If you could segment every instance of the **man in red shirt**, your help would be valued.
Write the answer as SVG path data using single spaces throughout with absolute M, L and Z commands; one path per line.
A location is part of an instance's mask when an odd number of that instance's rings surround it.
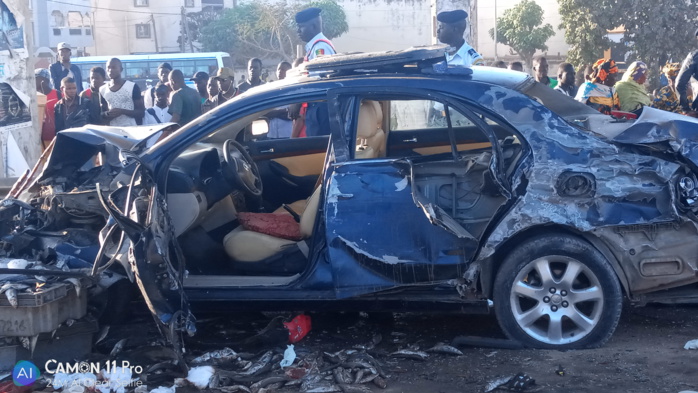
M 58 99 L 58 94 L 56 90 L 51 87 L 51 76 L 48 70 L 43 68 L 35 70 L 36 88 L 38 94 L 46 95 L 46 103 L 44 111 L 44 116 L 42 120 L 42 133 L 41 135 L 42 145 L 43 150 L 48 146 L 55 136 L 55 114 L 54 109 Z

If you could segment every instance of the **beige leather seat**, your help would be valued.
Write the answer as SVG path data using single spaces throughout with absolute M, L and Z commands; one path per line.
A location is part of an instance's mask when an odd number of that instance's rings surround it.
M 234 260 L 238 262 L 247 262 L 252 263 L 260 261 L 272 256 L 297 243 L 295 241 L 279 238 L 265 234 L 244 229 L 241 226 L 230 232 L 224 239 L 223 242 L 227 254 Z M 302 238 L 306 239 L 311 237 L 319 205 L 320 193 L 322 187 L 317 187 L 308 200 L 300 219 L 300 230 Z
M 370 100 L 363 100 L 360 107 L 357 125 L 357 137 L 355 158 L 360 159 L 368 159 L 382 157 L 385 155 L 386 136 L 382 128 L 383 113 L 379 102 Z M 299 215 L 303 213 L 305 208 L 308 203 L 307 200 L 299 200 L 286 205 Z M 279 207 L 273 213 L 284 214 L 288 213 L 283 207 Z
M 385 156 L 385 143 L 386 135 L 382 128 L 383 114 L 379 102 L 368 100 L 363 100 L 360 106 L 357 127 L 357 137 L 355 159 L 369 159 L 381 157 Z

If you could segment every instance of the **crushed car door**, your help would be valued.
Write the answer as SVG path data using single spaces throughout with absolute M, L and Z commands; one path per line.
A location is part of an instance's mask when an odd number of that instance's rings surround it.
M 123 235 L 130 243 L 127 254 L 127 261 L 120 261 L 138 287 L 161 332 L 180 354 L 183 350 L 181 336 L 182 332 L 192 336 L 195 332 L 195 320 L 189 309 L 189 305 L 182 286 L 182 277 L 184 273 L 184 260 L 175 236 L 173 227 L 167 211 L 166 199 L 159 190 L 150 173 L 140 162 L 132 164 L 134 168 L 130 183 L 111 193 L 107 198 L 100 192 L 100 200 L 109 213 L 114 224 L 123 231 Z M 107 243 L 114 240 L 102 236 L 101 241 L 103 250 Z M 101 252 L 96 261 L 103 261 Z M 103 234 L 110 234 L 111 230 L 103 230 Z M 122 247 L 118 246 L 116 252 Z
M 368 110 L 365 106 L 377 107 L 369 100 L 356 97 L 343 117 L 344 135 L 331 135 L 337 158 L 326 173 L 325 223 L 327 240 L 338 297 L 354 296 L 397 286 L 422 284 L 462 277 L 479 249 L 479 243 L 487 225 L 509 198 L 509 191 L 497 164 L 500 154 L 496 135 L 481 118 L 464 108 L 458 108 L 457 115 L 467 112 L 470 126 L 477 132 L 484 133 L 491 146 L 468 151 L 458 150 L 450 112 L 457 113 L 444 101 L 447 119 L 444 124 L 450 136 L 451 151 L 427 156 L 399 157 L 366 156 L 355 152 L 362 148 L 355 137 L 368 134 L 360 128 L 365 124 L 387 126 L 383 114 Z M 382 111 L 389 107 L 386 100 L 381 100 Z M 373 116 L 368 121 L 362 116 Z

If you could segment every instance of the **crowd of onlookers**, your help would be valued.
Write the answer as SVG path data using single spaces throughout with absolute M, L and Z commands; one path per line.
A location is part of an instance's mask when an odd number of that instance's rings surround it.
M 262 61 L 257 58 L 249 59 L 247 79 L 236 85 L 233 70 L 227 67 L 220 67 L 214 76 L 199 70 L 190 79 L 196 88 L 189 87 L 181 70 L 175 69 L 168 63 L 159 64 L 157 72 L 158 83 L 142 91 L 136 83 L 123 78 L 123 65 L 117 57 L 107 61 L 106 68 L 94 67 L 89 72 L 89 87 L 83 90 L 80 68 L 70 62 L 71 49 L 68 44 L 62 43 L 58 45 L 60 59 L 48 69 L 35 69 L 37 94 L 45 95 L 46 101 L 42 126 L 42 143 L 45 148 L 57 133 L 65 129 L 84 126 L 88 124 L 115 126 L 152 125 L 163 123 L 175 123 L 183 125 L 241 93 L 265 83 L 262 77 Z M 277 79 L 283 79 L 292 65 L 284 61 L 277 66 Z M 288 130 L 279 130 L 278 122 L 272 121 L 276 133 L 291 134 L 290 121 L 284 113 L 286 123 L 283 128 Z
M 122 77 L 123 67 L 119 58 L 111 58 L 104 67 L 93 67 L 89 74 L 89 87 L 83 90 L 80 68 L 70 62 L 71 48 L 67 43 L 59 43 L 59 60 L 47 69 L 35 70 L 37 93 L 46 97 L 45 114 L 42 126 L 42 141 L 45 147 L 59 131 L 88 124 L 116 126 L 151 125 L 170 122 L 183 125 L 243 92 L 266 83 L 262 61 L 256 57 L 249 60 L 246 79 L 236 85 L 233 69 L 225 67 L 218 68 L 215 76 L 199 70 L 190 79 L 196 88 L 189 87 L 181 70 L 175 69 L 168 63 L 160 64 L 157 71 L 158 83 L 142 92 L 137 84 Z M 578 78 L 574 66 L 569 63 L 558 64 L 557 78 L 548 76 L 549 66 L 546 57 L 538 57 L 533 60 L 532 73 L 537 81 L 598 110 L 603 113 L 627 116 L 627 111 L 637 114 L 646 106 L 696 116 L 696 102 L 690 103 L 687 97 L 691 96 L 689 79 L 693 76 L 698 77 L 698 51 L 691 54 L 682 69 L 679 63 L 667 63 L 662 70 L 662 86 L 650 95 L 645 88 L 649 70 L 646 64 L 640 61 L 633 62 L 618 81 L 619 68 L 612 59 L 601 59 L 585 68 L 582 78 Z M 316 103 L 308 103 L 303 105 L 280 108 L 269 113 L 269 138 L 276 138 L 318 135 L 329 130 L 326 105 Z M 439 41 L 449 45 L 445 57 L 449 65 L 470 67 L 485 64 L 482 56 L 466 43 L 463 37 L 466 26 L 467 13 L 463 9 L 438 13 L 437 18 L 440 22 L 437 32 Z M 307 60 L 336 53 L 333 45 L 322 33 L 322 22 L 319 8 L 311 7 L 296 14 L 299 38 L 306 43 L 306 56 L 295 60 L 293 65 L 284 61 L 277 65 L 277 79 L 284 79 L 288 70 Z M 497 61 L 492 66 L 524 72 L 523 63 Z
M 622 112 L 630 112 L 639 114 L 643 107 L 648 106 L 672 112 L 695 116 L 696 114 L 690 107 L 681 103 L 681 88 L 684 95 L 691 96 L 691 88 L 689 80 L 677 82 L 677 77 L 681 68 L 681 63 L 668 63 L 662 67 L 660 81 L 661 87 L 650 94 L 645 87 L 649 71 L 647 66 L 644 62 L 638 61 L 631 63 L 619 79 L 620 70 L 613 59 L 599 59 L 595 64 L 587 66 L 583 72 L 583 78 L 578 78 L 577 73 L 573 65 L 569 63 L 560 63 L 557 72 L 557 79 L 548 77 L 549 66 L 545 57 L 536 57 L 533 62 L 532 72 L 537 81 L 598 110 L 603 113 L 610 114 Z M 494 67 L 506 68 L 524 71 L 520 62 L 513 62 L 508 65 L 502 61 L 493 63 Z

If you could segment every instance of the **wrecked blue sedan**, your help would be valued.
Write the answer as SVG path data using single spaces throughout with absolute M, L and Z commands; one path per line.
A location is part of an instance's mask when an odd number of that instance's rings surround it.
M 166 336 L 176 343 L 181 332 L 195 333 L 193 310 L 302 310 L 325 309 L 380 311 L 419 310 L 495 313 L 505 334 L 529 347 L 564 349 L 596 347 L 607 341 L 617 326 L 624 296 L 638 306 L 652 301 L 696 301 L 698 274 L 698 166 L 698 124 L 694 119 L 646 108 L 637 120 L 616 119 L 597 112 L 538 83 L 526 74 L 485 67 L 466 69 L 445 67 L 442 48 L 424 48 L 392 53 L 341 55 L 309 61 L 296 77 L 258 87 L 169 134 L 166 124 L 145 138 L 107 127 L 89 127 L 62 132 L 39 164 L 16 184 L 0 209 L 3 257 L 24 259 L 43 266 L 42 275 L 59 270 L 91 277 L 104 289 L 121 282 L 135 282 Z M 2 274 L 32 274 L 31 270 L 2 269 Z M 291 133 L 304 132 L 308 136 L 291 138 Z

